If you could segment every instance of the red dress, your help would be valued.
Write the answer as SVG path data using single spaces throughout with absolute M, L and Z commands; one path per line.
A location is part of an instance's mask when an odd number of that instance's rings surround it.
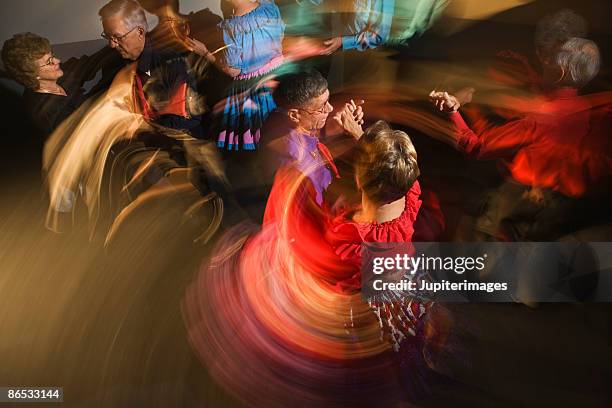
M 362 243 L 390 243 L 411 242 L 414 232 L 414 225 L 422 203 L 420 199 L 421 190 L 417 180 L 406 194 L 404 212 L 397 218 L 388 222 L 378 223 L 363 223 L 352 221 L 351 217 L 354 212 L 340 214 L 330 221 L 326 233 L 326 239 L 330 244 L 342 263 L 353 265 L 352 274 L 347 274 L 336 280 L 334 284 L 337 289 L 343 291 L 358 291 L 361 286 L 361 276 L 360 272 L 362 252 Z
M 191 343 L 215 379 L 242 400 L 259 407 L 274 399 L 289 404 L 293 401 L 310 401 L 309 405 L 324 406 L 328 397 L 321 389 L 335 396 L 348 393 L 347 400 L 360 402 L 374 389 L 381 391 L 377 398 L 396 398 L 400 388 L 396 374 L 398 360 L 418 360 L 418 356 L 400 354 L 400 359 L 390 351 L 407 350 L 408 344 L 416 348 L 423 337 L 417 335 L 427 306 L 411 299 L 388 305 L 369 304 L 361 298 L 359 273 L 360 245 L 364 240 L 383 242 L 410 240 L 414 232 L 413 224 L 421 204 L 418 183 L 408 192 L 405 210 L 398 219 L 383 224 L 358 224 L 341 217 L 332 218 L 326 209 L 316 203 L 316 194 L 310 180 L 297 170 L 287 167 L 278 172 L 268 204 L 263 229 L 247 238 L 236 229 L 227 232 L 218 245 L 210 262 L 204 267 L 188 293 L 184 307 Z M 236 242 L 245 242 L 241 249 Z
M 358 292 L 361 288 L 361 267 L 363 252 L 363 243 L 400 243 L 411 242 L 415 231 L 414 226 L 422 204 L 420 197 L 421 191 L 419 184 L 417 180 L 405 196 L 405 207 L 400 216 L 392 220 L 380 223 L 376 222 L 367 223 L 352 221 L 353 212 L 340 214 L 329 223 L 326 234 L 326 240 L 331 246 L 343 265 L 352 266 L 343 276 L 338 277 L 332 282 L 334 290 L 345 293 L 351 293 Z M 423 317 L 431 306 L 431 302 L 421 302 L 406 296 L 402 296 L 397 300 L 389 302 L 370 301 L 370 307 L 379 320 L 384 335 L 393 345 L 395 350 L 399 352 L 402 342 L 406 339 L 413 338 L 419 332 Z
M 292 243 L 292 253 L 308 271 L 327 282 L 332 289 L 340 293 L 355 293 L 361 289 L 361 251 L 363 243 L 393 243 L 412 242 L 415 234 L 415 223 L 420 216 L 419 236 L 434 236 L 444 228 L 444 220 L 434 195 L 428 195 L 433 205 L 426 206 L 427 216 L 423 213 L 420 184 L 417 180 L 406 194 L 404 211 L 397 219 L 381 223 L 363 223 L 352 221 L 351 217 L 355 211 L 343 211 L 337 215 L 324 204 L 320 207 L 316 202 L 316 192 L 309 179 L 290 166 L 278 171 L 266 208 L 264 219 L 264 225 L 270 226 L 274 225 L 282 239 Z M 424 233 L 426 229 L 436 232 Z

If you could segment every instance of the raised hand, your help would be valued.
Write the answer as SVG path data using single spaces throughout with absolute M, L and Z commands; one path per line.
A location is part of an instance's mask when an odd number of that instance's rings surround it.
M 332 117 L 344 131 L 356 139 L 360 139 L 364 132 L 361 125 L 364 123 L 363 119 L 364 113 L 362 108 L 363 100 L 358 100 L 356 101 L 352 100 L 345 104 L 342 110 L 339 111 Z
M 214 59 L 214 57 L 208 49 L 205 44 L 191 37 L 186 37 L 185 42 L 188 48 L 193 52 L 207 59 Z
M 364 115 L 364 113 L 362 107 L 365 101 L 363 100 L 356 100 L 358 101 L 351 100 L 350 103 L 352 110 L 353 117 L 355 120 L 359 125 L 363 125 L 364 121 L 363 119 Z
M 433 90 L 429 95 L 430 100 L 438 110 L 448 112 L 456 112 L 460 108 L 461 104 L 455 96 L 451 95 L 444 91 L 437 91 Z

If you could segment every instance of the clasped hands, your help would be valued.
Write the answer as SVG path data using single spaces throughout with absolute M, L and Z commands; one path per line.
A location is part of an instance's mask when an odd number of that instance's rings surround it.
M 362 107 L 364 100 L 356 100 L 351 99 L 350 102 L 347 102 L 342 109 L 336 112 L 333 116 L 333 120 L 347 133 L 357 140 L 360 139 L 364 132 L 362 128 L 364 113 Z

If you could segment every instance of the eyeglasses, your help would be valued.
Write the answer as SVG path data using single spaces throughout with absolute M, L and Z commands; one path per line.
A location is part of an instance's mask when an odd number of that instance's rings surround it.
M 56 57 L 52 52 L 51 55 L 45 64 L 38 66 L 41 68 L 43 68 L 47 66 L 53 65 L 55 62 Z
M 124 40 L 131 32 L 135 30 L 139 26 L 136 26 L 123 35 L 121 36 L 110 35 L 105 32 L 101 32 L 101 37 L 107 40 L 115 43 L 118 44 Z
M 307 112 L 311 114 L 322 114 L 327 113 L 328 109 L 327 106 L 329 105 L 329 101 L 326 101 L 323 106 L 323 107 L 317 110 L 314 110 L 302 108 L 297 108 L 300 110 Z

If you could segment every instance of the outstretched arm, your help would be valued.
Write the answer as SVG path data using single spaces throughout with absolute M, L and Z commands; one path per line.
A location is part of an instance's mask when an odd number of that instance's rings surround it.
M 432 91 L 429 96 L 436 109 L 444 112 L 448 112 L 455 129 L 457 148 L 469 155 L 479 159 L 494 159 L 512 155 L 521 147 L 530 142 L 536 135 L 537 128 L 534 122 L 528 118 L 512 121 L 500 126 L 491 126 L 477 134 L 469 127 L 459 112 L 461 105 L 471 99 L 474 89 L 460 90 L 462 96 L 453 95 L 443 91 Z
M 205 44 L 193 38 L 187 37 L 185 41 L 190 50 L 204 58 L 223 72 L 232 78 L 237 77 L 241 73 L 240 69 L 235 68 L 230 66 L 226 64 L 224 60 L 213 53 L 209 51 Z

